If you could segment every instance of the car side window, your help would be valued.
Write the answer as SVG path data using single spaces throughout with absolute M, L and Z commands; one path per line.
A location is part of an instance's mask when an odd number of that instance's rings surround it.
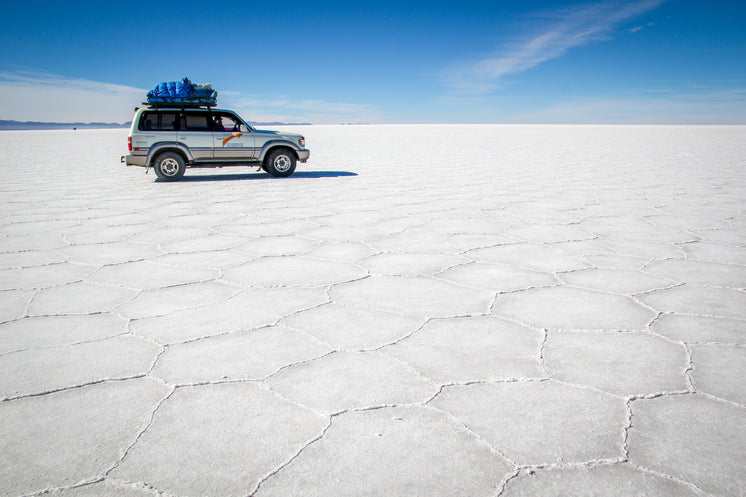
M 211 127 L 208 118 L 209 117 L 207 113 L 185 113 L 182 117 L 180 131 L 188 131 L 211 132 Z
M 177 115 L 175 113 L 146 112 L 142 114 L 139 125 L 139 130 L 144 131 L 176 131 Z
M 176 131 L 177 117 L 178 117 L 176 113 L 162 113 L 159 117 L 159 131 Z
M 236 117 L 230 114 L 225 113 L 213 114 L 214 132 L 236 132 L 240 131 L 240 123 Z
M 143 113 L 139 125 L 139 130 L 144 131 L 149 131 L 154 130 L 157 126 L 157 118 L 158 116 L 152 113 Z

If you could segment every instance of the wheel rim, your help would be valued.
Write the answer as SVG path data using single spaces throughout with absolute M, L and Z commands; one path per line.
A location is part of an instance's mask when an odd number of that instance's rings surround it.
M 275 169 L 279 172 L 286 172 L 290 169 L 292 165 L 291 161 L 289 157 L 285 155 L 280 155 L 275 158 L 273 165 Z
M 160 163 L 160 168 L 162 173 L 167 176 L 173 176 L 177 174 L 179 170 L 179 165 L 176 160 L 171 158 L 167 158 Z

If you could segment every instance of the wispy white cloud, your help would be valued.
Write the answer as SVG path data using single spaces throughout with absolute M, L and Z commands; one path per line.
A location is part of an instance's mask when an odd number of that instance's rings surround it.
M 127 86 L 80 79 L 73 79 L 31 70 L 0 71 L 0 119 L 11 119 L 23 121 L 72 122 L 125 122 L 131 119 L 134 107 L 142 101 L 147 90 Z
M 9 71 L 0 71 L 0 119 L 10 119 L 22 121 L 69 122 L 126 122 L 132 118 L 134 108 L 143 102 L 149 89 L 145 89 L 82 79 L 68 78 L 35 70 L 20 69 Z M 239 91 L 217 89 L 219 106 L 235 109 L 247 120 L 263 121 L 327 123 L 381 122 L 387 119 L 372 105 L 308 99 L 295 99 L 279 95 L 247 96 Z
M 661 5 L 666 0 L 635 0 L 631 1 L 608 0 L 604 1 L 535 14 L 535 20 L 541 26 L 524 37 L 502 46 L 490 56 L 478 60 L 452 67 L 447 71 L 446 80 L 449 85 L 460 90 L 479 93 L 493 90 L 508 76 L 528 70 L 544 62 L 561 56 L 571 49 L 609 38 L 615 27 L 623 21 L 634 18 Z
M 502 122 L 520 123 L 573 124 L 720 124 L 746 124 L 746 88 L 732 88 L 716 90 L 701 89 L 687 92 L 657 90 L 626 95 L 575 97 L 535 110 L 502 116 Z
M 273 97 L 263 98 L 256 96 L 243 97 L 234 94 L 226 104 L 235 109 L 246 119 L 254 121 L 307 122 L 318 124 L 353 123 L 379 123 L 385 121 L 386 117 L 374 106 L 367 104 L 362 104 L 328 101 L 317 99 L 295 99 L 284 97 Z

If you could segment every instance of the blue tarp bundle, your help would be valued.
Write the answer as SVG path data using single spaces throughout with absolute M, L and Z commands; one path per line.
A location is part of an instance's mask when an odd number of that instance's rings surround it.
M 193 89 L 190 81 L 185 78 L 184 80 L 176 82 L 173 81 L 169 82 L 160 82 L 152 91 L 148 93 L 148 96 L 161 97 L 173 97 L 188 98 Z
M 184 78 L 180 81 L 162 82 L 155 86 L 154 89 L 147 93 L 147 98 L 149 103 L 181 103 L 207 105 L 215 105 L 217 98 L 217 92 L 208 85 L 193 85 L 188 78 Z

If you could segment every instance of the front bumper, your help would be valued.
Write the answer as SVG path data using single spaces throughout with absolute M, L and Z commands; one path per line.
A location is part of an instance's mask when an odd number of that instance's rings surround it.
M 130 154 L 121 157 L 121 162 L 127 166 L 135 166 L 146 167 L 147 165 L 146 161 L 148 156 L 144 155 L 135 155 Z
M 306 149 L 302 149 L 300 150 L 296 150 L 296 152 L 298 156 L 298 160 L 301 162 L 306 163 L 310 156 L 310 150 Z

